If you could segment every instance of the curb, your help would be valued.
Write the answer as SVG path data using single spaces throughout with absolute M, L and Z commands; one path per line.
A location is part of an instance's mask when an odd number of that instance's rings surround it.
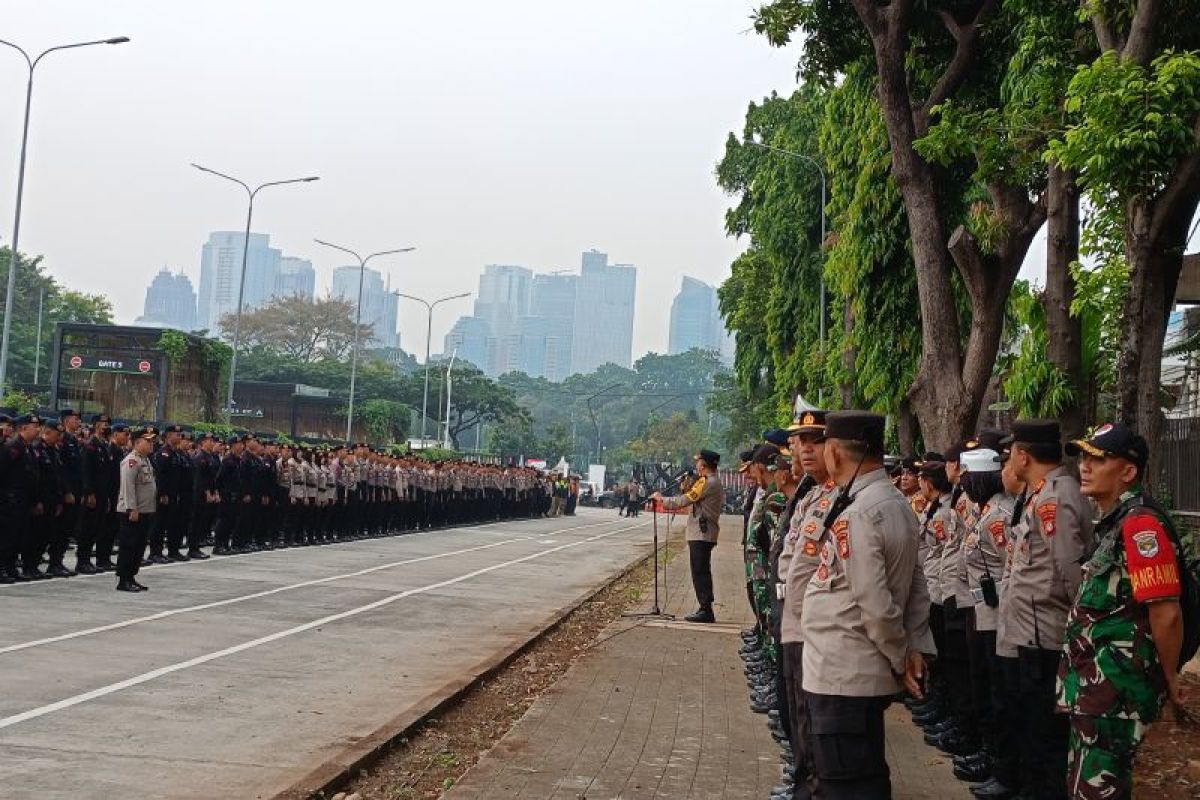
M 511 647 L 502 648 L 497 654 L 482 661 L 468 671 L 470 676 L 449 681 L 419 700 L 407 711 L 395 717 L 374 731 L 342 749 L 284 790 L 260 796 L 275 800 L 321 800 L 339 791 L 361 771 L 368 769 L 389 753 L 399 741 L 419 726 L 457 704 L 468 692 L 512 663 L 545 636 L 553 631 L 569 616 L 600 593 L 652 560 L 652 552 L 633 561 L 594 589 L 552 613 L 548 621 L 533 627 L 517 636 Z

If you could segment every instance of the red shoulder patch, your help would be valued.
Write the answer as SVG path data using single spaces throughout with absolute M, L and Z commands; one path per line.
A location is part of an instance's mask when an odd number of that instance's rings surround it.
M 997 519 L 988 524 L 988 529 L 997 548 L 1001 548 L 1006 546 L 1005 526 L 1003 519 Z
M 840 519 L 833 524 L 832 529 L 837 546 L 838 557 L 844 560 L 850 558 L 849 525 L 848 520 Z
M 1057 501 L 1047 501 L 1038 506 L 1036 512 L 1041 524 L 1042 532 L 1048 537 L 1053 537 L 1056 532 Z
M 1175 550 L 1172 540 L 1159 519 L 1152 513 L 1136 513 L 1129 516 L 1121 523 L 1127 561 L 1135 600 L 1141 602 L 1178 597 L 1182 591 Z
M 942 542 L 946 540 L 947 536 L 944 522 L 940 520 L 936 520 L 933 522 L 934 536 L 937 541 Z
M 128 466 L 133 467 L 137 465 L 137 460 L 133 458 L 130 458 L 127 463 Z

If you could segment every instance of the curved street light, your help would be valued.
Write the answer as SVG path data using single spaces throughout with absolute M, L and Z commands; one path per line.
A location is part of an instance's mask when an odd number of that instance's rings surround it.
M 242 187 L 248 195 L 248 208 L 236 310 L 233 347 L 225 411 L 228 419 L 232 418 L 234 400 L 233 396 L 240 342 L 240 330 L 249 242 L 254 202 L 257 193 L 266 187 L 317 181 L 319 177 L 314 176 L 263 183 L 253 189 L 240 179 L 194 163 L 190 165 L 199 170 L 232 182 Z
M 360 333 L 362 299 L 366 264 L 372 259 L 380 256 L 412 252 L 414 247 L 400 248 L 373 253 L 363 257 L 353 250 L 319 239 L 314 239 L 315 243 L 352 255 L 359 263 L 360 271 L 356 307 L 356 312 L 352 356 L 352 368 L 350 386 L 345 439 L 347 444 L 351 443 L 356 381 L 356 373 Z
M 15 288 L 15 278 L 17 270 L 19 239 L 31 105 L 34 71 L 39 62 L 49 53 L 64 50 L 104 44 L 113 45 L 130 42 L 128 37 L 123 36 L 105 39 L 88 41 L 51 47 L 32 58 L 23 48 L 9 41 L 0 40 L 0 44 L 16 50 L 23 56 L 28 68 L 28 75 L 23 127 L 17 182 L 17 189 L 11 245 L 2 339 L 0 343 L 0 394 L 6 381 Z M 56 405 L 57 398 L 52 398 L 52 405 Z
M 444 297 L 431 302 L 419 297 L 397 292 L 397 296 L 418 302 L 426 306 L 428 312 L 425 363 L 425 373 L 421 425 L 421 437 L 422 447 L 425 447 L 426 437 L 427 407 L 429 392 L 430 368 L 430 349 L 433 309 L 438 305 L 447 301 L 469 297 L 470 292 Z

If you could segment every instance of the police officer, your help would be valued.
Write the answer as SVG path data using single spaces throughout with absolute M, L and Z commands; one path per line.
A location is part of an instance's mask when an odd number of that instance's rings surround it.
M 78 527 L 82 497 L 82 443 L 80 439 L 82 432 L 82 419 L 79 413 L 69 408 L 59 411 L 59 420 L 62 428 L 60 441 L 57 448 L 60 465 L 59 474 L 60 489 L 62 493 L 62 511 L 57 520 L 57 530 L 53 532 L 50 553 L 50 574 L 57 577 L 66 577 L 71 571 L 66 568 L 62 561 L 71 536 L 75 535 Z M 60 546 L 63 551 L 56 556 L 55 552 Z
M 1067 620 L 1065 654 L 1058 673 L 1057 708 L 1071 717 L 1067 793 L 1076 800 L 1128 800 L 1132 795 L 1132 772 L 1134 757 L 1148 725 L 1156 719 L 1165 701 L 1183 704 L 1179 676 L 1183 632 L 1181 571 L 1188 565 L 1180 559 L 1192 542 L 1182 540 L 1165 510 L 1142 491 L 1142 481 L 1150 451 L 1144 439 L 1121 423 L 1101 426 L 1090 439 L 1067 443 L 1066 452 L 1080 457 L 1081 491 L 1098 505 L 1102 515 L 1096 531 L 1100 543 L 1083 569 L 1082 585 Z
M 76 558 L 75 569 L 77 573 L 88 575 L 111 568 L 111 538 L 99 564 L 92 562 L 95 551 L 103 549 L 97 547 L 109 524 L 110 500 L 110 460 L 114 457 L 107 439 L 111 419 L 106 414 L 98 414 L 91 418 L 92 434 L 82 446 L 80 457 L 80 492 L 79 523 L 76 533 Z
M 1013 423 L 1011 436 L 1007 440 L 1012 471 L 1026 486 L 1026 498 L 1019 506 L 1020 519 L 1014 527 L 1013 551 L 1009 561 L 1005 592 L 1000 599 L 997 640 L 997 655 L 1011 660 L 1005 664 L 1007 693 L 1014 699 L 1013 706 L 1021 750 L 1021 773 L 1029 780 L 1028 793 L 1036 800 L 1056 800 L 1064 796 L 1069 720 L 1055 713 L 1055 681 L 1061 657 L 1067 618 L 1082 580 L 1081 567 L 1094 550 L 1092 511 L 1080 491 L 1078 482 L 1064 469 L 1060 429 L 1057 421 L 1019 420 Z M 976 796 L 996 796 L 991 792 Z
M 910 692 L 920 696 L 928 602 L 917 561 L 917 523 L 906 500 L 892 484 L 883 466 L 884 417 L 868 411 L 830 412 L 826 418 L 825 460 L 830 474 L 841 490 L 823 522 L 816 569 L 804 592 L 802 621 L 803 649 L 803 687 L 812 733 L 813 758 L 821 797 L 833 799 L 882 800 L 891 796 L 889 772 L 884 753 L 884 711 L 904 682 Z
M 34 504 L 31 510 L 30 522 L 25 531 L 25 537 L 22 543 L 22 580 L 29 581 L 46 579 L 51 576 L 40 571 L 41 560 L 57 529 L 62 511 L 63 498 L 61 468 L 58 451 L 63 429 L 59 420 L 44 418 L 40 435 L 31 446 L 31 452 L 37 465 L 38 475 Z
M 13 421 L 14 433 L 0 449 L 0 517 L 5 521 L 0 527 L 0 584 L 11 584 L 23 579 L 17 567 L 18 556 L 22 546 L 29 536 L 30 516 L 37 500 L 39 468 L 31 447 L 39 435 L 42 421 L 36 413 L 17 416 Z
M 134 432 L 133 450 L 121 461 L 119 492 L 116 509 L 121 518 L 117 567 L 117 590 L 125 592 L 145 592 L 149 589 L 135 580 L 147 545 L 148 532 L 152 529 L 157 509 L 157 501 L 160 496 L 156 481 L 156 472 L 150 460 L 157 436 L 156 428 L 149 426 Z
M 96 567 L 98 571 L 115 571 L 115 564 L 113 560 L 113 549 L 117 540 L 121 516 L 116 509 L 120 485 L 120 467 L 126 453 L 132 449 L 131 432 L 130 428 L 125 422 L 115 422 L 112 426 L 108 444 L 110 456 L 107 462 L 107 481 L 108 499 L 105 523 L 97 534 L 96 543 Z
M 234 552 L 232 546 L 239 512 L 242 505 L 242 497 L 240 473 L 241 469 L 241 458 L 244 447 L 243 439 L 237 435 L 228 437 L 226 443 L 228 450 L 221 460 L 216 480 L 216 488 L 220 498 L 220 503 L 215 532 L 214 555 L 228 555 Z
M 216 454 L 216 437 L 210 432 L 202 432 L 195 435 L 196 443 L 195 452 L 191 454 L 192 463 L 191 514 L 188 523 L 187 543 L 189 548 L 186 555 L 192 560 L 204 560 L 211 557 L 202 550 L 213 530 L 213 525 L 220 502 L 220 497 L 217 487 L 217 476 L 220 466 L 220 461 Z
M 690 508 L 686 531 L 692 580 L 699 606 L 696 612 L 684 618 L 689 622 L 708 623 L 715 622 L 713 607 L 714 600 L 711 569 L 711 554 L 716 545 L 719 533 L 719 520 L 724 504 L 724 491 L 717 473 L 720 455 L 705 448 L 693 459 L 699 478 L 683 495 L 665 499 L 660 491 L 653 494 L 651 498 L 660 501 L 666 509 Z
M 181 475 L 180 463 L 176 449 L 182 429 L 176 425 L 169 425 L 163 429 L 162 442 L 150 460 L 154 468 L 158 493 L 157 511 L 154 515 L 154 525 L 149 538 L 149 551 L 146 564 L 164 564 L 184 560 L 178 552 L 176 508 L 178 504 Z M 168 543 L 172 544 L 171 556 L 164 554 L 164 547 Z

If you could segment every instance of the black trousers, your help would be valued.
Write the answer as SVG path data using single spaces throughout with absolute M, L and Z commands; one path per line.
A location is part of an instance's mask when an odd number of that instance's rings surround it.
M 140 514 L 137 522 L 130 521 L 128 514 L 122 514 L 118 536 L 119 549 L 116 570 L 118 578 L 122 580 L 132 580 L 138 573 L 147 544 L 148 534 L 154 527 L 156 514 Z
M 209 535 L 213 530 L 213 526 L 217 511 L 218 505 L 201 498 L 194 502 L 188 528 L 187 543 L 189 551 L 199 550 L 207 541 Z
M 57 524 L 57 519 L 54 515 L 54 507 L 48 503 L 44 503 L 44 511 L 40 514 L 31 514 L 29 524 L 25 526 L 20 545 L 22 565 L 22 571 L 27 573 L 39 570 L 42 556 L 46 549 L 47 544 Z
M 117 500 L 110 498 L 95 540 L 95 551 L 96 565 L 112 568 L 113 564 L 113 554 L 114 546 L 117 540 L 120 522 L 120 515 L 115 511 Z
M 714 602 L 713 583 L 711 568 L 711 554 L 716 545 L 716 542 L 696 541 L 688 541 L 689 557 L 692 581 L 695 593 L 700 607 L 710 609 Z
M 944 674 L 950 713 L 959 731 L 966 736 L 973 737 L 977 735 L 977 718 L 973 713 L 973 693 L 967 637 L 968 625 L 968 612 L 958 608 L 955 597 L 947 597 L 943 605 L 943 636 L 938 655 Z M 973 615 L 973 606 L 969 610 Z
M 181 499 L 172 504 L 170 511 L 171 519 L 168 528 L 167 547 L 168 551 L 173 553 L 181 550 L 184 544 L 184 539 L 189 529 L 192 511 L 192 502 L 190 497 L 185 500 Z
M 1022 785 L 1021 770 L 1021 744 L 1019 704 L 1020 668 L 1018 658 L 997 656 L 992 648 L 992 706 L 994 710 L 995 731 L 994 735 L 995 759 L 993 767 L 993 776 L 1006 787 L 1016 789 Z
M 976 612 L 974 608 L 967 611 L 967 626 L 966 639 L 971 691 L 971 712 L 986 752 L 995 753 L 995 738 L 996 726 L 995 715 L 992 703 L 992 668 L 991 660 L 995 658 L 996 631 L 978 631 L 976 625 Z
M 1022 766 L 1028 778 L 1028 790 L 1033 800 L 1064 800 L 1066 796 L 1066 778 L 1070 721 L 1068 716 L 1056 713 L 1056 678 L 1061 652 L 1035 647 L 1020 647 L 1018 657 L 1018 692 L 1015 698 Z
M 69 547 L 70 536 L 75 533 L 78 523 L 80 507 L 78 496 L 76 502 L 70 504 L 64 503 L 61 514 L 57 519 L 48 541 L 48 556 L 51 566 L 63 566 L 64 557 Z
M 822 800 L 891 800 L 890 774 L 885 756 L 884 713 L 892 697 L 851 697 L 804 692 L 811 724 L 813 758 Z
M 175 512 L 174 504 L 168 502 L 165 506 L 160 503 L 158 512 L 154 514 L 154 524 L 148 538 L 150 555 L 164 555 L 164 544 L 171 539 L 172 534 L 171 529 Z
M 237 522 L 237 518 L 240 502 L 230 499 L 223 499 L 220 505 L 215 531 L 215 547 L 219 549 L 227 549 L 231 547 Z
M 803 642 L 782 643 L 784 685 L 786 690 L 783 696 L 787 710 L 789 737 L 795 765 L 795 786 L 792 800 L 808 800 L 812 797 L 816 782 L 812 748 L 811 727 L 805 694 L 802 687 L 803 681 L 802 661 Z
M 94 508 L 88 508 L 86 504 L 80 508 L 78 516 L 78 526 L 75 533 L 76 537 L 76 564 L 91 563 L 94 551 L 99 551 L 98 543 L 104 534 L 103 528 L 109 524 L 107 517 L 109 513 L 107 498 L 96 496 Z M 101 552 L 95 552 L 99 560 L 104 560 L 105 554 Z M 111 538 L 109 544 L 111 552 Z

